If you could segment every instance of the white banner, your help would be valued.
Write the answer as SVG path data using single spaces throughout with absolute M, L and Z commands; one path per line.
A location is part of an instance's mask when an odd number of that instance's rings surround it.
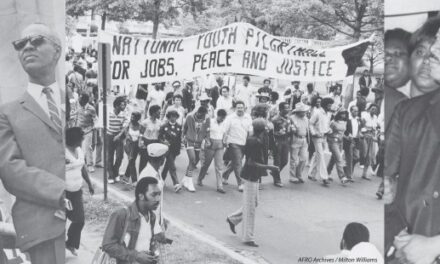
M 243 23 L 236 23 L 205 33 L 185 38 L 167 39 L 158 39 L 144 38 L 135 36 L 100 32 L 99 41 L 111 44 L 111 63 L 112 84 L 149 83 L 188 79 L 214 73 L 231 73 L 255 75 L 280 79 L 306 81 L 335 81 L 344 79 L 347 75 L 352 75 L 359 63 L 369 43 L 370 39 L 348 45 L 324 49 L 298 43 L 299 41 L 286 42 L 285 38 L 273 36 L 249 24 Z

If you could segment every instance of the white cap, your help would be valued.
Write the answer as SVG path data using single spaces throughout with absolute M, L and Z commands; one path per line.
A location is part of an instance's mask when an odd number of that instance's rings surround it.
M 152 143 L 147 146 L 147 151 L 149 156 L 154 157 L 159 157 L 164 155 L 168 150 L 168 146 L 164 144 L 160 143 Z

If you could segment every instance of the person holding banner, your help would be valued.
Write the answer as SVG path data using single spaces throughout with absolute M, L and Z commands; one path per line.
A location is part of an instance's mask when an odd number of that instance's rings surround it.
M 271 94 L 272 90 L 270 87 L 271 81 L 270 79 L 265 79 L 263 82 L 263 87 L 259 88 L 258 91 L 259 94 L 264 93 L 266 93 Z
M 161 125 L 160 117 L 161 109 L 160 105 L 152 105 L 149 109 L 149 117 L 143 120 L 141 124 L 144 128 L 144 132 L 139 141 L 140 150 L 139 152 L 140 156 L 139 169 L 140 173 L 144 169 L 147 164 L 149 157 L 147 149 L 148 145 L 152 143 L 157 143 L 159 140 L 159 133 Z

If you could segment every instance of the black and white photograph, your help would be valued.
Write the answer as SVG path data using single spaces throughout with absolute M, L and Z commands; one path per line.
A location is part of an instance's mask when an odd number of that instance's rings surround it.
M 66 206 L 69 202 L 65 198 L 65 184 L 64 134 L 65 106 L 64 73 L 65 5 L 64 1 L 46 0 L 3 0 L 0 4 L 0 91 L 0 263 L 65 264 L 65 244 Z
M 440 20 L 440 3 L 436 1 L 423 1 L 419 3 L 409 3 L 404 6 L 397 1 L 386 1 L 385 10 L 385 79 L 385 126 L 386 130 L 385 175 L 385 245 L 387 263 L 440 263 L 440 227 L 439 190 L 440 132 L 439 122 L 440 108 L 440 60 L 440 40 L 439 36 Z
M 166 0 L 100 1 L 66 0 L 66 40 L 65 67 L 67 104 L 66 153 L 66 197 L 71 198 L 73 210 L 69 212 L 66 242 L 66 263 L 134 263 L 384 263 L 384 100 L 384 2 L 380 0 L 334 0 L 330 1 L 266 0 L 212 0 L 208 1 Z

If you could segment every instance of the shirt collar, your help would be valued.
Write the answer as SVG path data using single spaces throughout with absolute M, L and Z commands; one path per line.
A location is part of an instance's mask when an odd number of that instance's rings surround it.
M 33 96 L 33 97 L 38 98 L 43 95 L 44 95 L 43 90 L 46 87 L 52 88 L 51 89 L 52 91 L 54 95 L 55 95 L 59 94 L 59 90 L 57 82 L 55 82 L 52 84 L 48 86 L 43 86 L 41 85 L 29 82 L 28 84 L 27 91 L 27 92 Z

